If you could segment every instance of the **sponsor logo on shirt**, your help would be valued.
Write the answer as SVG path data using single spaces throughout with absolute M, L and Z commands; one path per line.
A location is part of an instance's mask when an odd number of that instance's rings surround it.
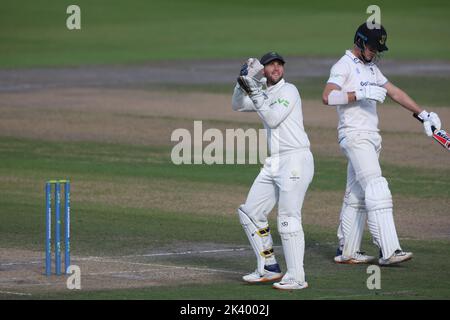
M 278 103 L 286 107 L 290 106 L 289 105 L 289 101 L 288 100 L 279 98 L 279 99 L 276 100 L 272 102 L 269 106 L 270 107 L 271 107 L 277 103 Z
M 367 86 L 369 85 L 376 86 L 377 84 L 373 82 L 365 81 L 361 81 L 360 84 L 362 86 Z

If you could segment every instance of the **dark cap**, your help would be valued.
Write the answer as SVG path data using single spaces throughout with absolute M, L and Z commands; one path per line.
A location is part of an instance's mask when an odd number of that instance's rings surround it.
M 385 28 L 381 25 L 376 26 L 372 29 L 369 29 L 366 22 L 359 26 L 355 34 L 354 41 L 360 48 L 363 43 L 375 49 L 379 52 L 387 51 L 388 47 L 386 46 L 387 34 Z
M 285 62 L 285 61 L 283 57 L 277 53 L 275 52 L 269 52 L 262 56 L 260 60 L 260 63 L 265 66 L 267 64 L 275 60 L 279 60 L 284 66 Z

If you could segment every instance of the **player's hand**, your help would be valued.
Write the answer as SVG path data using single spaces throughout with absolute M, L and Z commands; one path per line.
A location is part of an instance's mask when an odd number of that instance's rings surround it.
M 249 58 L 246 62 L 241 68 L 239 76 L 245 76 L 254 77 L 258 79 L 262 77 L 262 71 L 264 67 L 263 66 L 259 61 L 258 59 L 254 58 Z
M 434 126 L 436 130 L 440 130 L 441 128 L 441 122 L 437 114 L 433 112 L 429 113 L 427 111 L 423 110 L 422 112 L 418 114 L 418 116 L 422 121 L 423 119 L 424 132 L 425 130 L 426 135 L 431 137 L 433 133 L 433 131 L 431 127 Z
M 238 76 L 237 81 L 240 86 L 249 96 L 253 96 L 257 94 L 262 92 L 262 89 L 265 82 L 266 78 L 261 78 L 263 79 L 259 80 L 253 77 L 245 76 Z
M 356 91 L 355 90 L 355 94 L 356 100 L 360 100 L 367 99 L 378 101 L 378 102 L 383 103 L 385 99 L 387 91 L 385 88 L 377 86 L 368 85 Z

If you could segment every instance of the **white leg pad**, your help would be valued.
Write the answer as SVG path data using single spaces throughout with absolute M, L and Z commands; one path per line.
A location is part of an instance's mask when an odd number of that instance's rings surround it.
M 366 207 L 368 211 L 368 223 L 369 229 L 373 237 L 374 241 L 380 248 L 384 259 L 388 259 L 397 249 L 401 249 L 398 238 L 393 217 L 393 208 L 392 197 L 386 179 L 382 177 L 379 177 L 371 180 L 366 187 L 365 194 Z
M 340 221 L 343 238 L 343 245 L 342 249 L 344 257 L 352 257 L 356 252 L 360 250 L 360 246 L 362 238 L 364 232 L 365 222 L 367 218 L 367 215 L 364 202 L 364 195 L 360 189 L 357 190 L 361 192 L 356 193 L 349 191 L 345 195 L 341 213 L 341 221 Z
M 287 267 L 287 271 L 282 281 L 287 281 L 291 280 L 303 283 L 305 280 L 305 276 L 303 264 L 304 256 L 304 249 L 305 245 L 304 238 L 304 234 L 300 219 L 292 217 L 282 217 L 278 216 L 278 228 L 282 241 L 283 249 Z
M 237 211 L 239 216 L 240 222 L 247 236 L 256 256 L 257 260 L 257 269 L 260 274 L 264 274 L 264 267 L 267 259 L 273 260 L 270 264 L 276 263 L 273 252 L 273 241 L 270 232 L 269 226 L 262 228 L 258 228 L 248 215 L 243 211 L 241 206 Z
M 338 229 L 337 230 L 337 236 L 339 245 L 339 249 L 342 251 L 344 246 L 344 233 L 342 225 L 342 220 L 344 212 L 346 205 L 347 204 L 343 203 L 340 213 Z
M 360 247 L 364 231 L 365 224 L 367 217 L 367 212 L 363 209 L 358 209 L 351 207 L 347 207 L 346 212 L 343 216 L 342 224 L 344 232 L 344 240 L 343 256 L 347 257 L 351 257 L 358 251 L 360 251 Z
M 340 249 L 343 253 L 345 243 L 350 237 L 351 229 L 359 227 L 359 229 L 355 229 L 355 234 L 358 239 L 358 235 L 361 234 L 361 239 L 364 229 L 364 223 L 361 225 L 358 214 L 360 212 L 364 213 L 365 211 L 364 192 L 359 185 L 355 182 L 353 182 L 350 187 L 347 186 L 342 207 L 341 209 L 340 216 L 338 231 L 338 236 Z M 358 242 L 357 248 L 353 248 L 353 245 L 346 250 L 355 251 L 359 250 L 360 245 Z M 357 242 L 356 240 L 351 242 Z

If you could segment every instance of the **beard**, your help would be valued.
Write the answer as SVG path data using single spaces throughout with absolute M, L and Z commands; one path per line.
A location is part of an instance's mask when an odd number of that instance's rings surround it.
M 283 76 L 282 74 L 279 78 L 275 79 L 274 78 L 270 76 L 266 76 L 267 80 L 267 82 L 268 86 L 272 86 L 277 84 L 282 78 L 283 80 Z

